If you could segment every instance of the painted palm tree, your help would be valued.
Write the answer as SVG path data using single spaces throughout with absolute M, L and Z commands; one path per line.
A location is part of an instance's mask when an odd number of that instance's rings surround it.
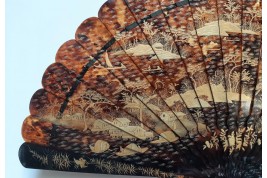
M 88 130 L 88 125 L 86 120 L 88 117 L 92 117 L 93 118 L 95 113 L 101 112 L 101 107 L 98 106 L 101 104 L 113 105 L 112 103 L 103 96 L 100 94 L 92 90 L 88 90 L 78 96 L 73 98 L 72 101 L 76 101 L 79 107 L 83 109 L 83 117 L 84 127 L 83 131 L 84 131 Z M 94 113 L 89 112 L 91 109 Z

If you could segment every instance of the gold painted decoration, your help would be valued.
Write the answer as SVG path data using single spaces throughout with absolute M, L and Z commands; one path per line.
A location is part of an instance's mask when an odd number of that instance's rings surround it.
M 92 17 L 83 21 L 75 32 L 75 38 L 66 42 L 58 49 L 54 63 L 47 67 L 42 79 L 43 88 L 35 92 L 30 102 L 30 114 L 24 121 L 22 127 L 22 135 L 25 141 L 19 151 L 19 157 L 23 166 L 30 168 L 77 172 L 101 173 L 158 177 L 230 177 L 261 177 L 262 123 L 262 67 L 261 46 L 262 41 L 261 20 L 261 0 L 108 0 L 100 9 L 97 17 Z

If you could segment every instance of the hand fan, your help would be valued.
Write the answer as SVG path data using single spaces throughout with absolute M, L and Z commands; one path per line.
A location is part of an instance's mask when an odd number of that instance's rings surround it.
M 261 100 L 261 2 L 257 0 L 248 1 L 234 0 L 183 0 L 109 0 L 100 8 L 98 18 L 94 17 L 84 20 L 76 31 L 75 38 L 64 43 L 59 49 L 54 63 L 47 68 L 42 79 L 43 88 L 35 92 L 30 103 L 30 116 L 23 121 L 22 134 L 25 141 L 18 152 L 22 165 L 28 168 L 81 172 L 161 177 L 261 177 Z

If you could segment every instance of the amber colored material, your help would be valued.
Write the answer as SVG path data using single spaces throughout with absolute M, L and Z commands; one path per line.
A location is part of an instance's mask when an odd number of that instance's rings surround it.
M 41 145 L 48 146 L 49 144 L 50 134 L 52 127 L 52 123 L 50 122 L 41 121 L 38 119 L 31 116 L 30 116 L 24 120 L 22 127 L 22 135 L 25 142 L 31 143 L 35 143 Z

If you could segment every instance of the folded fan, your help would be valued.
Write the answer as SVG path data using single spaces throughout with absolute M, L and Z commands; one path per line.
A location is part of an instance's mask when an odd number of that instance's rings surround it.
M 30 103 L 30 116 L 25 119 L 21 132 L 26 143 L 21 146 L 19 157 L 24 167 L 67 171 L 167 177 L 256 177 L 261 175 L 261 15 L 261 1 L 217 0 L 202 1 L 192 0 L 186 1 L 154 0 L 109 0 L 100 9 L 98 18 L 89 18 L 78 27 L 74 39 L 66 42 L 59 49 L 56 56 L 56 62 L 48 67 L 42 79 L 43 89 L 38 90 L 33 96 Z

